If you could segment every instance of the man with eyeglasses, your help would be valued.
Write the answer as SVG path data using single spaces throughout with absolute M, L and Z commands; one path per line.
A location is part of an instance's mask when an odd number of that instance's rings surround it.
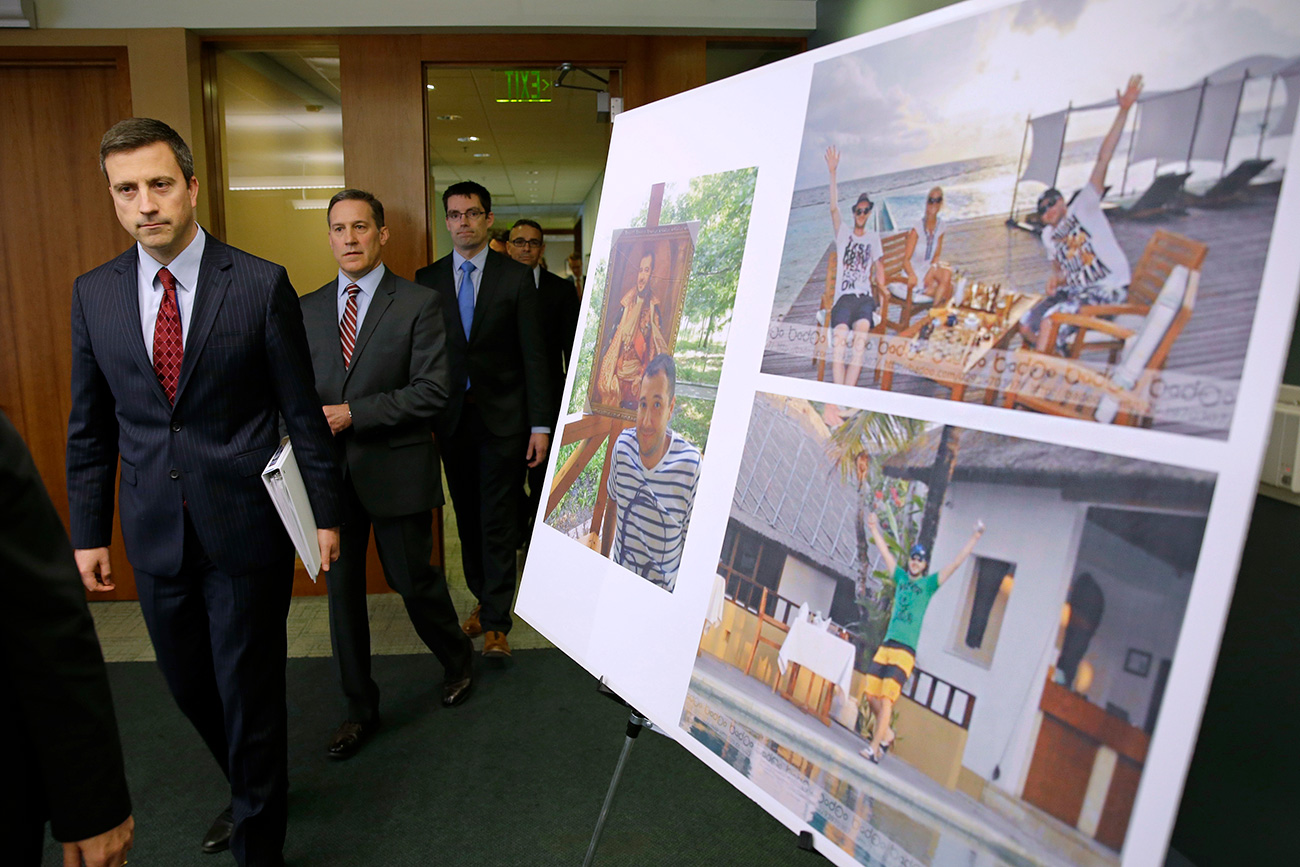
M 880 301 L 885 288 L 882 247 L 879 233 L 866 227 L 867 220 L 874 206 L 868 194 L 861 193 L 853 207 L 853 227 L 843 225 L 837 196 L 837 170 L 841 155 L 832 145 L 824 153 L 829 172 L 829 203 L 837 260 L 837 273 L 830 319 L 832 331 L 832 377 L 836 384 L 856 385 L 865 353 L 868 331 L 878 322 Z M 844 419 L 836 405 L 827 403 L 822 418 L 830 428 L 840 425 Z M 844 357 L 851 330 L 853 335 L 850 357 L 847 366 Z
M 1027 313 L 1020 324 L 1021 335 L 1040 351 L 1048 351 L 1047 341 L 1050 330 L 1043 327 L 1044 319 L 1054 313 L 1076 313 L 1081 306 L 1123 303 L 1131 277 L 1130 265 L 1101 206 L 1107 169 L 1119 142 L 1129 112 L 1142 91 L 1142 75 L 1132 75 L 1123 93 L 1117 92 L 1118 112 L 1102 143 L 1089 181 L 1069 203 L 1057 188 L 1046 189 L 1037 200 L 1037 212 L 1043 224 L 1042 238 L 1051 266 L 1044 299 Z M 1064 355 L 1076 330 L 1072 325 L 1062 325 L 1057 333 L 1055 350 Z
M 552 382 L 553 411 L 551 417 L 552 427 L 558 420 L 564 384 L 578 318 L 578 295 L 573 284 L 543 267 L 541 263 L 546 248 L 543 231 L 537 222 L 529 219 L 519 219 L 509 231 L 508 253 L 511 258 L 530 269 L 543 306 L 547 363 Z M 527 540 L 539 503 L 546 467 L 544 462 L 525 468 L 528 490 L 522 502 L 520 517 L 521 540 Z
M 554 416 L 541 297 L 527 267 L 487 248 L 493 221 L 490 192 L 478 183 L 466 181 L 451 185 L 442 195 L 447 227 L 452 238 L 453 252 L 416 272 L 416 281 L 438 291 L 447 327 L 447 352 L 451 370 L 451 389 L 446 410 L 434 419 L 456 518 L 467 585 L 479 603 L 461 627 L 472 638 L 484 634 L 483 656 L 490 658 L 510 657 L 508 638 L 515 587 L 520 486 L 518 462 L 522 456 L 530 467 L 545 462 Z

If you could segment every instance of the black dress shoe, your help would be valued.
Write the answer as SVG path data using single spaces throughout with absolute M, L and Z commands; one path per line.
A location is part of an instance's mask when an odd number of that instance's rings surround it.
M 445 672 L 441 702 L 444 707 L 452 707 L 463 703 L 469 696 L 473 683 L 473 671 L 474 649 L 472 643 L 466 640 L 462 657 L 463 663 Z
M 202 851 L 206 854 L 217 854 L 228 850 L 234 824 L 232 807 L 227 806 L 214 820 L 202 840 Z
M 465 676 L 455 680 L 445 680 L 443 686 L 443 693 L 441 701 L 444 707 L 452 707 L 463 703 L 469 696 L 472 690 L 473 683 L 472 672 L 467 670 Z
M 338 729 L 331 740 L 327 748 L 327 756 L 332 759 L 339 760 L 344 760 L 352 757 L 380 726 L 377 718 L 374 722 L 367 724 L 351 722 L 344 722 Z

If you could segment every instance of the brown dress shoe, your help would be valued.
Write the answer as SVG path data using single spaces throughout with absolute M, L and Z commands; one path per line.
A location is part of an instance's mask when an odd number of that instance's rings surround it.
M 485 635 L 483 654 L 484 658 L 506 658 L 511 656 L 511 650 L 504 632 L 488 631 Z
M 467 636 L 472 639 L 477 637 L 483 633 L 483 631 L 480 620 L 480 614 L 481 606 L 476 606 L 462 625 L 462 629 Z
M 366 724 L 351 722 L 344 722 L 338 729 L 331 740 L 327 748 L 327 756 L 332 759 L 343 760 L 351 758 L 375 732 L 379 726 L 379 722 L 377 718 L 373 723 Z

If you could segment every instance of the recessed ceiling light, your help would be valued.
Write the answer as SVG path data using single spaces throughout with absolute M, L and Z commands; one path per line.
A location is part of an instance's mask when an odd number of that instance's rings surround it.
M 461 115 L 451 114 L 441 115 L 435 116 L 435 120 L 442 121 L 452 121 L 461 119 Z
M 541 171 L 537 170 L 528 170 L 526 173 L 530 175 L 539 175 Z
M 431 91 L 436 89 L 435 85 L 431 84 L 426 84 L 426 89 Z
M 472 155 L 476 158 L 484 158 L 489 157 L 492 155 L 489 153 L 476 153 Z
M 462 136 L 457 138 L 457 141 L 462 143 L 475 142 L 480 141 L 480 137 L 471 135 L 469 136 Z

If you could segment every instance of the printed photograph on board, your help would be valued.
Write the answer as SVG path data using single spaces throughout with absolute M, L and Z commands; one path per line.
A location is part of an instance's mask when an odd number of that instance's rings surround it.
M 608 253 L 597 258 L 583 303 L 587 309 L 570 402 L 557 435 L 559 452 L 546 506 L 545 523 L 668 592 L 673 592 L 689 525 L 743 259 L 757 170 L 746 168 L 648 188 L 638 224 L 614 231 Z
M 815 66 L 763 368 L 765 373 L 1005 407 L 1099 423 L 1131 425 L 1223 439 L 1230 428 L 1300 99 L 1300 7 L 1294 3 L 1192 0 L 1032 0 L 823 61 Z M 825 407 L 826 424 L 839 423 L 838 406 Z
M 762 392 L 756 396 L 696 662 L 680 724 L 686 732 L 862 864 L 936 865 L 965 864 L 1117 865 L 1178 642 L 1216 481 L 1211 473 L 893 415 L 845 410 L 836 426 L 825 424 L 826 405 Z
M 621 230 L 615 234 L 608 268 L 594 376 L 590 378 L 588 401 L 594 413 L 635 421 L 641 381 L 651 360 L 660 355 L 673 356 L 686 281 L 690 271 L 698 222 L 683 223 Z

